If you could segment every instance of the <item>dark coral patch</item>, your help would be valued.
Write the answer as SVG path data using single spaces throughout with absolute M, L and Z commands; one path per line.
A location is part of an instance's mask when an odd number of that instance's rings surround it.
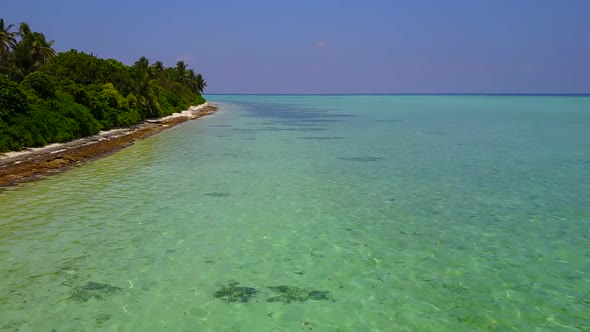
M 334 140 L 345 139 L 345 137 L 335 136 L 302 136 L 304 137 L 299 137 L 297 138 L 308 140 Z
M 257 289 L 250 287 L 245 287 L 239 286 L 239 283 L 235 281 L 231 281 L 225 285 L 215 292 L 214 296 L 217 298 L 229 303 L 230 302 L 240 302 L 247 303 L 258 293 Z
M 74 288 L 69 298 L 67 299 L 79 302 L 86 302 L 92 298 L 99 300 L 102 300 L 104 295 L 117 292 L 123 289 L 121 288 L 104 283 L 89 281 L 85 285 L 79 286 Z
M 267 299 L 267 302 L 281 302 L 287 304 L 294 302 L 304 302 L 310 300 L 333 300 L 332 294 L 327 291 L 323 291 L 307 289 L 303 289 L 298 287 L 293 286 L 279 285 L 281 286 L 269 287 L 270 290 L 277 294 L 276 295 Z
M 374 157 L 368 156 L 370 157 L 340 157 L 336 159 L 338 159 L 347 161 L 362 162 L 368 162 L 379 161 L 383 159 L 384 158 L 378 157 Z
M 226 192 L 208 192 L 203 194 L 204 196 L 219 197 L 226 197 L 230 196 L 230 193 Z

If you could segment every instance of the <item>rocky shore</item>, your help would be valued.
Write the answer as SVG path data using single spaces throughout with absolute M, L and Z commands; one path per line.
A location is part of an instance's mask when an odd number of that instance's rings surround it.
M 30 149 L 23 151 L 0 154 L 0 187 L 13 185 L 19 183 L 36 179 L 42 176 L 64 171 L 70 168 L 110 154 L 131 145 L 136 141 L 143 139 L 186 121 L 202 117 L 214 113 L 218 107 L 210 103 L 206 103 L 202 105 L 192 107 L 185 111 L 163 118 L 148 120 L 141 124 L 128 128 L 117 129 L 106 132 L 102 132 L 96 135 L 61 144 L 52 144 L 45 147 Z

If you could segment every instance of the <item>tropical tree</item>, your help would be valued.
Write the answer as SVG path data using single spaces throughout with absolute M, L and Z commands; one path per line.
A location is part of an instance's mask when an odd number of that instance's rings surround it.
M 200 74 L 195 73 L 194 69 L 190 69 L 185 72 L 185 76 L 181 82 L 184 86 L 188 87 L 193 93 L 202 93 L 204 89 L 205 89 L 207 85 L 202 75 Z
M 150 79 L 149 61 L 146 57 L 142 57 L 137 61 L 136 61 L 133 67 L 135 73 L 135 77 L 140 88 L 140 90 L 143 86 L 148 84 Z
M 195 79 L 196 77 L 195 71 L 192 69 L 190 69 L 186 71 L 185 77 L 183 81 L 183 85 L 187 87 L 195 94 L 198 90 L 197 83 Z
M 137 101 L 141 104 L 144 109 L 146 117 L 159 117 L 160 107 L 157 96 L 153 88 L 150 76 L 150 72 L 149 59 L 142 57 L 134 64 L 133 68 L 135 75 L 137 90 Z
M 155 63 L 150 66 L 150 76 L 155 79 L 156 78 L 161 78 L 164 72 L 164 68 L 165 69 L 162 62 L 160 61 L 156 61 Z
M 0 19 L 0 56 L 4 55 L 5 53 L 9 53 L 11 49 L 16 42 L 16 33 L 10 31 L 15 26 L 11 24 L 5 27 L 4 19 Z
M 202 75 L 200 73 L 195 76 L 196 86 L 197 86 L 197 90 L 199 93 L 203 93 L 203 92 L 207 86 L 207 84 Z
M 179 83 L 185 85 L 187 85 L 188 81 L 190 78 L 188 78 L 187 64 L 182 60 L 181 60 L 176 63 L 175 72 L 175 78 L 174 80 Z
M 187 64 L 183 61 L 185 60 L 180 60 L 176 63 L 176 67 L 175 68 L 179 77 L 183 77 L 187 69 Z
M 27 23 L 21 23 L 16 34 L 21 39 L 13 44 L 12 51 L 7 57 L 7 61 L 3 61 L 8 70 L 7 71 L 8 76 L 17 81 L 20 81 L 29 74 L 37 69 L 55 55 L 55 51 L 52 47 L 54 41 L 47 41 L 44 34 L 32 31 Z
M 11 71 L 12 65 L 12 59 L 11 50 L 16 42 L 16 33 L 11 31 L 14 25 L 10 24 L 11 25 L 6 26 L 4 20 L 0 18 L 0 74 L 7 74 Z

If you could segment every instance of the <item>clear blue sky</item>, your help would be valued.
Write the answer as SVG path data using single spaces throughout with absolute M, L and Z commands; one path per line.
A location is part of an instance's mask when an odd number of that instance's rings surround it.
M 151 1 L 105 0 L 97 1 L 75 0 L 2 1 L 0 15 L 9 23 L 28 22 L 33 30 L 45 33 L 59 52 L 73 48 L 103 57 L 113 57 L 129 65 L 142 56 L 172 65 L 181 57 L 204 76 L 209 85 L 208 93 L 590 93 L 590 0 L 306 0 L 290 1 L 268 0 L 215 0 Z

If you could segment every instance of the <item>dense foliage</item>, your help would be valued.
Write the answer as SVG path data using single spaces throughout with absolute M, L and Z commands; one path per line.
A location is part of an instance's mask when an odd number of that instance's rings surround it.
M 100 59 L 93 55 L 73 50 L 57 54 L 52 48 L 53 41 L 47 41 L 42 33 L 32 32 L 27 23 L 21 23 L 16 32 L 13 25 L 5 25 L 4 20 L 0 18 L 0 152 L 40 146 L 56 142 L 64 142 L 114 128 L 131 126 L 149 118 L 161 117 L 205 102 L 201 94 L 207 85 L 202 76 L 186 66 L 183 61 L 179 61 L 175 67 L 167 68 L 160 62 L 151 63 L 142 56 L 132 67 L 113 59 Z

